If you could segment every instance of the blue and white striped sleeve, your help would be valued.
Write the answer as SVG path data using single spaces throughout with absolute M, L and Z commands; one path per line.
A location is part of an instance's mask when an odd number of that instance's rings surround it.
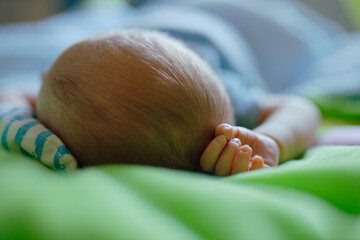
M 35 118 L 35 114 L 31 109 L 22 107 L 15 107 L 4 104 L 0 104 L 0 147 L 11 152 L 16 152 L 26 156 L 34 158 L 38 160 L 46 166 L 57 171 L 68 172 L 77 168 L 77 161 L 59 138 L 49 130 Z

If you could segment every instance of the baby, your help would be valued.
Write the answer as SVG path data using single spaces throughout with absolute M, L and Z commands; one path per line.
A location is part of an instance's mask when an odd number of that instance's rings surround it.
M 300 154 L 311 145 L 319 119 L 318 109 L 311 103 L 299 97 L 270 95 L 259 100 L 260 125 L 252 130 L 239 126 L 234 126 L 235 118 L 231 101 L 222 83 L 205 61 L 178 41 L 158 32 L 135 30 L 125 30 L 105 33 L 91 37 L 72 46 L 63 53 L 43 77 L 42 86 L 35 105 L 38 119 L 63 141 L 82 167 L 94 165 L 120 163 L 149 165 L 194 171 L 202 170 L 223 176 L 275 166 Z

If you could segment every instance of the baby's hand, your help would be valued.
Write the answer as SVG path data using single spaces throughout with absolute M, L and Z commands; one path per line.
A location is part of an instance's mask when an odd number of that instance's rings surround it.
M 278 164 L 279 158 L 279 147 L 275 140 L 267 136 L 242 127 L 234 127 L 227 124 L 220 124 L 215 131 L 215 139 L 210 142 L 201 157 L 200 164 L 204 171 L 213 172 L 220 176 L 225 176 L 270 167 Z

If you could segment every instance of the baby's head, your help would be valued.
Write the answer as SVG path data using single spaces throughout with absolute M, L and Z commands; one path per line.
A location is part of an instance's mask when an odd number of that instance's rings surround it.
M 206 63 L 181 43 L 161 33 L 151 31 L 127 30 L 97 35 L 74 45 L 63 53 L 44 76 L 37 107 L 38 118 L 51 130 L 61 138 L 82 166 L 116 163 L 129 163 L 151 165 L 190 170 L 199 170 L 199 160 L 202 152 L 213 137 L 215 127 L 222 122 L 234 124 L 233 112 L 228 95 L 216 76 Z

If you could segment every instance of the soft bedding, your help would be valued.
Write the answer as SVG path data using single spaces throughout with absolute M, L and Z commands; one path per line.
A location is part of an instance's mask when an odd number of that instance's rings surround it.
M 360 239 L 360 147 L 317 147 L 308 152 L 303 160 L 290 162 L 278 167 L 224 178 L 219 178 L 202 174 L 141 166 L 119 165 L 86 168 L 67 175 L 53 172 L 34 160 L 0 151 L 0 239 L 187 239 Z
M 350 123 L 360 124 L 360 93 L 348 96 L 344 95 L 320 95 L 312 97 L 312 100 L 317 104 L 324 115 L 329 118 L 335 118 L 344 120 Z

